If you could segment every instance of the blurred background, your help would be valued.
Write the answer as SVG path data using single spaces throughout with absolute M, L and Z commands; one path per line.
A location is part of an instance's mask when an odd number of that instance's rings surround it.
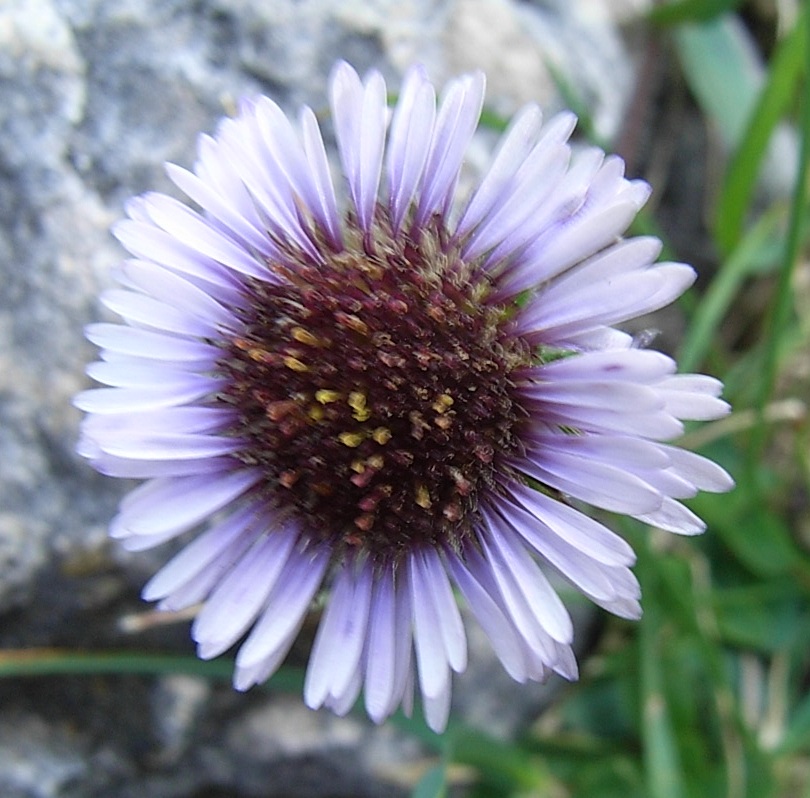
M 5 798 L 350 798 L 357 796 L 536 796 L 540 798 L 810 798 L 810 265 L 808 257 L 808 10 L 798 0 L 161 0 L 0 0 L 0 794 Z M 337 58 L 382 71 L 394 93 L 407 66 L 421 60 L 437 84 L 461 71 L 482 67 L 488 76 L 487 108 L 467 164 L 474 179 L 510 114 L 530 100 L 552 112 L 568 106 L 581 115 L 577 138 L 623 155 L 630 175 L 650 181 L 654 195 L 633 230 L 662 237 L 668 258 L 694 263 L 699 283 L 679 304 L 633 326 L 641 341 L 678 356 L 682 367 L 723 378 L 734 413 L 720 421 L 690 429 L 682 443 L 723 463 L 739 484 L 730 495 L 700 496 L 690 504 L 710 526 L 701 539 L 685 539 L 607 518 L 638 551 L 645 615 L 641 623 L 620 622 L 562 590 L 575 619 L 582 677 L 577 684 L 515 685 L 472 630 L 470 670 L 456 681 L 450 730 L 440 738 L 401 716 L 375 728 L 360 710 L 343 719 L 305 709 L 299 693 L 312 627 L 305 630 L 286 667 L 264 688 L 238 695 L 230 686 L 231 661 L 198 662 L 183 618 L 157 618 L 137 594 L 171 548 L 129 555 L 106 538 L 106 527 L 129 484 L 97 476 L 74 452 L 79 418 L 70 397 L 88 384 L 83 367 L 95 356 L 81 329 L 104 315 L 96 297 L 123 253 L 107 231 L 129 196 L 152 188 L 172 192 L 162 162 L 193 163 L 197 132 L 210 131 L 244 94 L 266 93 L 291 113 L 303 102 L 324 113 L 327 75 Z

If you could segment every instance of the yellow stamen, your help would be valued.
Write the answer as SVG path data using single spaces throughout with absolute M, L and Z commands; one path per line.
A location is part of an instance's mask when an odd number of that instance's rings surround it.
M 283 361 L 284 365 L 294 371 L 301 372 L 305 372 L 309 370 L 308 366 L 297 358 L 290 356 L 284 356 Z
M 337 391 L 321 389 L 315 392 L 315 400 L 322 404 L 328 404 L 337 401 L 341 398 L 341 394 Z
M 377 427 L 372 433 L 372 437 L 378 444 L 383 445 L 388 442 L 392 438 L 392 434 L 388 428 L 382 427 Z
M 432 409 L 436 412 L 440 414 L 446 412 L 454 403 L 454 399 L 449 395 L 445 393 L 439 395 L 434 403 L 433 402 Z
M 415 495 L 415 500 L 418 505 L 424 509 L 428 509 L 431 507 L 432 503 L 428 489 L 421 483 L 416 486 Z
M 269 356 L 268 351 L 258 348 L 252 348 L 248 350 L 248 356 L 255 361 L 260 362 L 264 362 L 268 360 Z
M 293 339 L 301 343 L 311 346 L 318 346 L 320 343 L 319 339 L 310 332 L 303 328 L 299 327 L 294 327 L 291 332 Z
M 344 432 L 337 435 L 340 442 L 346 446 L 351 448 L 355 448 L 361 444 L 366 437 L 361 433 L 353 432 Z
M 354 314 L 340 313 L 336 315 L 337 320 L 343 325 L 354 331 L 363 335 L 367 335 L 369 331 L 367 324 Z
M 353 410 L 353 417 L 360 422 L 365 421 L 369 418 L 371 414 L 370 410 L 366 406 L 367 398 L 362 392 L 353 392 L 349 394 L 348 403 Z

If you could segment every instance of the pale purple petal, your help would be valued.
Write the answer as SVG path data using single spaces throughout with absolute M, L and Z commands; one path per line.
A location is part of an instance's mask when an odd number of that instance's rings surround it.
M 227 437 L 218 437 L 207 434 L 157 434 L 122 436 L 112 440 L 101 442 L 100 447 L 103 452 L 118 457 L 139 460 L 180 460 L 213 458 L 237 452 L 244 447 L 244 441 Z
M 525 656 L 518 637 L 508 617 L 500 608 L 495 600 L 463 564 L 460 558 L 454 553 L 449 553 L 447 557 L 448 565 L 459 588 L 473 614 L 490 641 L 497 656 L 510 676 L 517 681 L 523 682 L 527 679 Z
M 293 552 L 287 565 L 274 586 L 263 613 L 237 654 L 235 682 L 237 689 L 245 689 L 248 685 L 240 673 L 276 656 L 290 639 L 290 633 L 299 627 L 312 600 L 321 583 L 329 562 L 329 551 L 322 547 L 314 551 Z
M 661 507 L 656 511 L 649 513 L 635 514 L 634 517 L 648 524 L 673 533 L 691 536 L 704 533 L 707 525 L 688 508 L 671 498 L 664 497 Z
M 413 627 L 410 588 L 410 565 L 406 559 L 397 570 L 395 577 L 394 607 L 395 623 L 395 667 L 392 700 L 388 707 L 388 713 L 392 712 L 401 700 L 406 716 L 410 716 L 412 709 L 414 689 L 414 659 L 412 651 Z
M 205 184 L 222 197 L 227 197 L 228 204 L 254 229 L 263 230 L 263 224 L 253 199 L 242 182 L 217 139 L 205 134 L 198 136 L 197 148 L 198 158 L 194 166 L 194 171 Z M 271 244 L 265 241 L 263 246 L 272 250 Z
M 541 521 L 515 504 L 505 501 L 492 503 L 495 510 L 505 522 L 527 542 L 544 561 L 588 596 L 596 600 L 612 600 L 618 597 L 617 584 L 614 577 L 617 567 L 607 566 L 577 548 L 566 543 Z
M 351 673 L 350 680 L 340 692 L 335 694 L 330 694 L 324 705 L 339 716 L 345 716 L 353 707 L 356 703 L 363 685 L 363 677 L 361 669 L 354 669 Z
M 226 383 L 221 380 L 217 381 L 207 377 L 187 375 L 188 379 L 184 380 L 182 391 L 175 384 L 167 387 L 137 388 L 111 388 L 91 389 L 81 392 L 74 397 L 73 404 L 84 412 L 103 415 L 110 414 L 121 414 L 145 412 L 183 405 L 210 395 L 224 387 Z
M 218 333 L 216 326 L 205 320 L 187 313 L 169 304 L 129 290 L 112 289 L 104 292 L 101 296 L 101 303 L 131 323 L 145 326 L 158 331 L 204 339 L 216 337 Z
M 213 457 L 201 460 L 135 460 L 127 458 L 120 458 L 101 451 L 95 443 L 82 438 L 77 446 L 78 453 L 89 459 L 93 466 L 98 472 L 107 476 L 134 479 L 144 479 L 201 475 L 216 475 L 231 470 L 234 464 L 231 457 Z
M 556 641 L 545 628 L 541 611 L 549 608 L 544 604 L 533 606 L 524 594 L 516 577 L 497 555 L 494 560 L 491 555 L 494 549 L 490 548 L 489 554 L 483 545 L 480 553 L 472 546 L 465 551 L 465 558 L 471 574 L 496 603 L 512 626 L 518 638 L 527 666 L 528 679 L 544 679 L 550 670 L 555 668 L 559 658 L 559 651 L 568 644 Z M 499 538 L 503 534 L 511 534 L 508 529 L 502 529 L 499 521 L 499 528 L 489 528 L 485 535 L 479 535 L 479 540 Z M 537 568 L 519 541 L 518 550 L 528 561 L 529 566 Z M 554 600 L 559 603 L 555 593 Z
M 433 213 L 444 209 L 455 186 L 466 148 L 473 135 L 482 110 L 485 81 L 483 74 L 479 72 L 452 81 L 446 88 L 442 96 L 427 160 L 414 223 L 415 228 L 421 227 Z
M 555 280 L 553 286 L 556 291 L 573 291 L 588 287 L 597 279 L 604 281 L 625 273 L 644 270 L 650 267 L 661 253 L 662 245 L 658 239 L 651 237 L 637 237 L 621 240 L 565 272 Z
M 309 107 L 302 108 L 300 120 L 302 131 L 304 148 L 311 173 L 314 188 L 318 195 L 318 207 L 311 209 L 324 228 L 328 242 L 334 249 L 341 249 L 342 239 L 336 200 L 327 157 L 319 127 L 315 115 Z
M 86 369 L 87 374 L 98 382 L 114 387 L 129 388 L 173 388 L 179 392 L 183 392 L 200 381 L 201 375 L 180 369 L 174 365 L 157 362 L 124 358 L 111 361 L 97 361 L 88 365 Z M 210 390 L 215 390 L 217 381 L 209 377 Z
M 521 393 L 524 397 L 533 399 L 545 405 L 570 406 L 578 408 L 619 409 L 624 410 L 628 402 L 632 402 L 637 412 L 648 412 L 664 409 L 665 401 L 655 389 L 645 386 L 616 380 L 594 381 L 579 380 L 565 381 L 543 380 L 530 385 L 521 386 Z
M 233 302 L 238 299 L 238 281 L 237 276 L 213 259 L 182 243 L 155 225 L 148 218 L 144 221 L 137 219 L 124 219 L 113 226 L 112 233 L 129 252 L 138 258 L 150 261 L 184 275 L 204 286 L 217 299 Z
M 304 690 L 305 703 L 314 709 L 322 705 L 328 696 L 340 696 L 347 691 L 356 672 L 360 672 L 363 647 L 368 631 L 368 617 L 371 600 L 372 578 L 372 567 L 367 563 L 355 570 L 352 563 L 346 563 L 338 572 L 324 617 L 319 626 L 308 667 Z
M 691 285 L 696 275 L 691 267 L 670 263 L 643 271 L 621 274 L 602 279 L 595 276 L 588 285 L 573 288 L 553 286 L 537 295 L 520 319 L 519 328 L 527 336 L 535 333 L 547 340 L 604 325 L 618 323 L 653 311 L 671 302 Z
M 133 413 L 122 417 L 99 415 L 90 416 L 85 419 L 82 426 L 83 431 L 92 436 L 109 436 L 114 437 L 119 434 L 165 433 L 170 432 L 187 434 L 209 432 L 213 433 L 221 431 L 230 425 L 236 417 L 232 410 L 216 407 L 198 407 L 190 406 L 166 408 L 139 414 Z
M 734 486 L 734 481 L 730 475 L 718 465 L 704 457 L 693 452 L 663 444 L 658 445 L 669 458 L 674 468 L 688 479 L 700 490 L 712 492 L 725 492 L 731 490 Z
M 459 221 L 456 234 L 462 237 L 479 224 L 502 200 L 519 169 L 524 163 L 534 147 L 542 124 L 542 112 L 535 104 L 529 104 L 514 116 L 503 135 L 488 171 L 481 182 Z
M 569 404 L 560 409 L 549 403 L 537 402 L 538 407 L 533 408 L 537 418 L 547 425 L 556 426 L 563 430 L 576 429 L 577 433 L 587 432 L 626 435 L 638 435 L 655 440 L 667 440 L 683 434 L 684 428 L 682 423 L 666 411 L 650 411 L 634 416 L 628 415 L 624 408 L 580 408 Z
M 636 514 L 652 512 L 661 506 L 661 494 L 638 477 L 603 463 L 583 460 L 575 455 L 569 455 L 560 451 L 529 453 L 519 461 L 513 461 L 514 465 L 529 476 L 564 493 L 601 508 L 619 513 Z
M 507 532 L 502 522 L 498 521 L 487 508 L 481 508 L 489 526 L 489 534 L 480 536 L 481 545 L 492 566 L 492 572 L 501 590 L 502 596 L 510 607 L 512 618 L 518 628 L 529 638 L 533 635 L 532 628 L 536 620 L 550 637 L 560 643 L 569 644 L 574 634 L 571 619 L 562 603 L 546 578 L 511 532 Z
M 312 157 L 308 160 L 307 154 L 292 125 L 277 104 L 265 97 L 256 102 L 256 111 L 259 127 L 263 134 L 262 141 L 274 163 L 283 174 L 295 195 L 299 198 L 306 210 L 329 236 L 333 244 L 340 241 L 336 204 L 320 133 L 311 110 L 307 108 L 302 111 L 302 122 L 306 144 Z
M 157 360 L 183 362 L 194 366 L 203 371 L 212 366 L 221 355 L 220 349 L 196 340 L 164 334 L 149 330 L 129 327 L 117 324 L 98 323 L 86 326 L 85 333 L 88 340 L 107 351 L 122 355 Z
M 635 348 L 636 338 L 628 333 L 607 326 L 597 326 L 593 329 L 584 331 L 573 331 L 564 337 L 557 336 L 555 344 L 569 351 L 578 352 L 583 352 L 617 350 L 623 350 Z
M 645 384 L 653 383 L 675 371 L 676 366 L 674 361 L 662 353 L 646 350 L 627 350 L 586 353 L 556 360 L 543 366 L 525 371 L 527 377 L 541 380 L 545 379 L 551 382 L 558 380 L 617 380 L 637 382 Z
M 424 549 L 417 557 L 421 556 L 423 571 L 426 577 L 425 586 L 428 592 L 422 599 L 431 602 L 440 625 L 441 634 L 448 663 L 455 672 L 462 672 L 466 667 L 467 661 L 466 640 L 462 621 L 446 572 L 437 552 L 432 549 Z
M 521 173 L 503 200 L 472 232 L 463 250 L 465 257 L 476 258 L 488 253 L 486 268 L 497 273 L 502 273 L 502 261 L 506 261 L 540 235 L 544 229 L 543 224 L 551 224 L 550 220 L 538 215 L 536 209 L 548 200 L 555 192 L 564 174 L 568 155 L 568 147 L 561 145 L 551 148 L 545 148 L 541 154 L 530 162 L 531 172 L 527 174 Z M 499 293 L 510 285 L 510 274 L 507 269 L 507 277 L 498 281 Z
M 270 244 L 266 234 L 255 225 L 253 220 L 245 217 L 237 210 L 228 195 L 222 195 L 195 174 L 174 164 L 168 163 L 166 167 L 167 174 L 174 184 L 211 216 L 220 222 L 233 238 L 248 251 L 253 250 L 265 256 L 273 254 L 274 249 Z
M 690 374 L 678 374 L 661 381 L 655 386 L 664 400 L 668 411 L 679 418 L 693 420 L 714 420 L 730 413 L 730 406 L 724 401 L 718 398 L 722 388 L 722 383 L 715 379 L 704 375 Z
M 264 506 L 253 503 L 242 507 L 208 529 L 179 552 L 152 577 L 143 588 L 142 595 L 145 600 L 150 601 L 166 598 L 181 588 L 213 564 L 217 581 L 242 554 L 256 535 L 254 524 L 268 509 Z
M 425 717 L 427 724 L 434 732 L 439 733 L 443 732 L 446 726 L 449 717 L 451 698 L 451 683 L 449 679 L 442 687 L 439 693 L 435 695 L 427 695 L 423 694 L 423 706 Z
M 385 84 L 381 75 L 375 71 L 369 74 L 364 85 L 349 64 L 341 61 L 334 70 L 331 81 L 331 104 L 339 151 L 347 179 L 349 191 L 357 213 L 361 228 L 366 232 L 370 232 L 381 172 L 387 113 Z
M 221 476 L 215 483 L 209 477 L 189 477 L 151 481 L 137 488 L 122 500 L 119 513 L 111 524 L 110 533 L 113 537 L 124 537 L 128 535 L 160 535 L 166 532 L 180 533 L 194 526 L 244 493 L 261 479 L 261 471 L 248 469 Z
M 399 231 L 423 173 L 432 135 L 436 112 L 436 100 L 434 87 L 428 81 L 423 67 L 417 66 L 408 71 L 403 82 L 401 96 L 393 114 L 389 138 L 387 164 L 387 175 L 389 190 L 389 204 L 394 232 Z
M 367 645 L 365 655 L 365 680 L 364 691 L 366 712 L 375 723 L 381 723 L 392 710 L 396 700 L 395 689 L 396 685 L 395 676 L 398 671 L 396 657 L 396 605 L 392 574 L 385 569 L 377 577 L 373 585 L 373 596 L 369 613 L 369 621 Z
M 159 227 L 182 243 L 208 257 L 241 274 L 261 279 L 266 274 L 266 267 L 231 240 L 208 224 L 200 216 L 178 201 L 165 195 L 152 193 L 144 196 L 145 206 L 151 220 Z
M 632 566 L 635 562 L 635 555 L 629 544 L 611 530 L 568 505 L 555 500 L 544 494 L 511 480 L 506 487 L 513 501 L 540 520 L 546 526 L 567 543 L 577 548 L 591 557 L 611 566 Z
M 667 468 L 670 464 L 670 459 L 660 444 L 629 436 L 603 435 L 573 435 L 547 430 L 534 429 L 527 431 L 525 441 L 540 452 L 547 446 L 555 447 L 586 458 L 614 464 L 625 468 L 638 469 Z
M 219 137 L 225 155 L 255 201 L 266 228 L 271 234 L 272 243 L 286 248 L 291 244 L 316 263 L 322 261 L 322 256 L 301 224 L 293 190 L 279 165 L 270 150 L 257 121 L 255 108 L 245 107 L 243 114 L 238 119 L 225 121 L 220 128 Z
M 198 644 L 198 655 L 204 659 L 210 659 L 229 649 L 255 620 L 286 564 L 291 551 L 298 537 L 297 529 L 289 525 L 278 529 L 270 529 L 241 558 L 212 592 L 192 625 L 192 637 Z
M 411 600 L 414 628 L 414 640 L 416 651 L 421 692 L 424 698 L 441 696 L 448 688 L 450 681 L 450 669 L 447 659 L 440 620 L 436 614 L 434 605 L 430 599 L 429 584 L 430 575 L 426 570 L 423 562 L 418 555 L 410 557 Z

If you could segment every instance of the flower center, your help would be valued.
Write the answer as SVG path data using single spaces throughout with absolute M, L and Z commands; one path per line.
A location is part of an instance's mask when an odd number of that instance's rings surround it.
M 504 309 L 487 304 L 488 285 L 481 272 L 460 260 L 456 249 L 441 247 L 442 229 L 424 230 L 420 241 L 378 232 L 372 240 L 356 232 L 344 251 L 329 254 L 326 264 L 272 264 L 280 283 L 253 282 L 240 336 L 229 342 L 221 364 L 230 382 L 220 398 L 239 412 L 233 432 L 248 442 L 238 458 L 266 473 L 265 488 L 277 506 L 298 517 L 313 538 L 364 550 L 370 556 L 390 560 L 418 545 L 458 545 L 473 531 L 480 490 L 491 485 L 502 456 L 517 450 L 516 424 L 524 417 L 512 394 L 511 371 L 528 362 L 528 348 L 521 339 L 508 333 Z

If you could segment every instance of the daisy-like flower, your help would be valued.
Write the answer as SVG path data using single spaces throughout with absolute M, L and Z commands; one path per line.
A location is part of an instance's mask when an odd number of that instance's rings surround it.
M 237 118 L 222 121 L 214 137 L 202 136 L 193 172 L 169 164 L 169 176 L 200 210 L 156 192 L 133 200 L 114 233 L 131 255 L 117 275 L 122 288 L 105 293 L 102 302 L 126 323 L 90 325 L 86 334 L 102 351 L 88 374 L 108 387 L 84 391 L 75 402 L 86 414 L 79 450 L 104 474 L 147 479 L 124 499 L 110 532 L 130 550 L 147 549 L 194 529 L 199 534 L 150 580 L 143 595 L 171 611 L 202 604 L 191 629 L 202 658 L 216 657 L 238 642 L 234 683 L 241 690 L 267 679 L 281 664 L 315 599 L 322 594 L 324 608 L 307 668 L 305 703 L 345 714 L 362 693 L 369 716 L 379 723 L 401 705 L 409 712 L 417 684 L 430 727 L 444 729 L 450 705 L 451 675 L 467 666 L 465 632 L 454 589 L 481 625 L 508 673 L 518 681 L 577 676 L 570 617 L 546 575 L 555 571 L 601 607 L 628 619 L 641 615 L 633 552 L 625 541 L 579 509 L 581 502 L 681 534 L 699 534 L 705 525 L 678 500 L 733 485 L 725 471 L 705 458 L 664 443 L 682 433 L 682 419 L 714 419 L 728 412 L 716 379 L 678 374 L 669 356 L 633 347 L 632 337 L 612 326 L 669 304 L 693 282 L 695 272 L 687 265 L 655 262 L 661 246 L 655 238 L 620 238 L 650 193 L 646 183 L 624 179 L 622 160 L 589 148 L 573 157 L 568 142 L 576 118 L 565 112 L 545 122 L 532 104 L 515 116 L 482 180 L 466 202 L 455 199 L 460 170 L 482 108 L 484 76 L 474 73 L 449 82 L 439 99 L 421 67 L 410 70 L 391 114 L 382 75 L 372 71 L 364 80 L 342 62 L 330 78 L 331 110 L 343 179 L 335 186 L 316 116 L 305 107 L 296 126 L 267 97 L 243 103 Z

